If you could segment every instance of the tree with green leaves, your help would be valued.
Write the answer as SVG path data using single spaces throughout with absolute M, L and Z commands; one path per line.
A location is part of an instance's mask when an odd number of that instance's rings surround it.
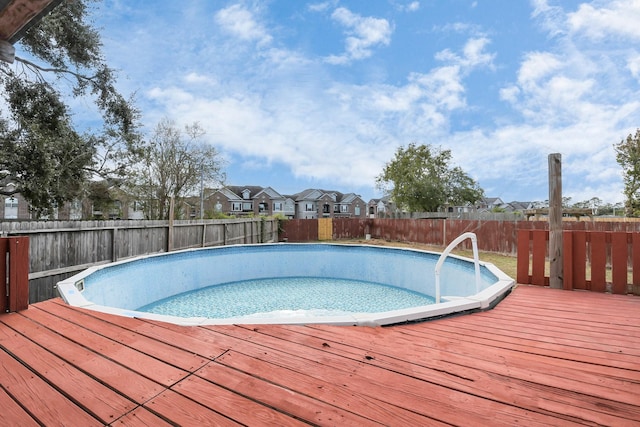
M 466 202 L 475 203 L 483 197 L 484 192 L 477 183 L 459 167 L 450 167 L 451 157 L 451 151 L 422 144 L 411 143 L 405 148 L 400 146 L 396 151 L 394 159 L 387 163 L 382 173 L 377 177 L 376 182 L 378 188 L 385 192 L 398 206 L 411 212 L 435 212 L 445 204 L 460 205 Z
M 627 216 L 634 217 L 640 217 L 640 129 L 637 129 L 635 135 L 631 134 L 619 143 L 614 145 L 616 153 L 616 160 L 623 170 L 624 191 L 625 201 L 625 211 Z
M 54 208 L 81 195 L 87 183 L 93 178 L 109 179 L 123 177 L 129 165 L 136 161 L 140 139 L 137 131 L 139 115 L 131 100 L 122 96 L 115 87 L 116 79 L 102 55 L 99 33 L 89 24 L 89 5 L 97 0 L 63 1 L 39 22 L 28 30 L 18 43 L 29 59 L 16 56 L 14 64 L 0 62 L 0 82 L 6 107 L 0 111 L 0 194 L 6 196 L 21 193 L 37 213 L 48 214 Z M 102 119 L 98 129 L 81 131 L 73 121 L 73 114 L 67 102 L 68 97 L 93 99 Z
M 212 186 L 219 186 L 224 183 L 223 160 L 216 148 L 201 140 L 205 133 L 201 126 L 197 123 L 185 126 L 183 131 L 178 127 L 174 121 L 164 117 L 157 125 L 150 139 L 144 143 L 144 158 L 138 171 L 136 186 L 132 191 L 145 205 L 145 214 L 148 219 L 168 219 L 171 198 L 178 202 L 187 196 L 195 193 L 205 185 Z

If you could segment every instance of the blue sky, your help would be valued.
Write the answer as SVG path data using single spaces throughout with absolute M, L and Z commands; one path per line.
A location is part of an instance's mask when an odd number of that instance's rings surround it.
M 107 62 L 119 72 L 119 86 L 124 93 L 135 93 L 147 133 L 165 116 L 181 125 L 199 122 L 206 131 L 205 139 L 220 150 L 227 162 L 228 184 L 269 186 L 286 195 L 313 188 L 359 193 L 365 200 L 382 195 L 375 188 L 375 180 L 398 147 L 417 142 L 452 150 L 453 164 L 461 167 L 485 189 L 487 196 L 523 201 L 548 199 L 548 154 L 562 153 L 563 193 L 575 202 L 597 197 L 612 203 L 623 201 L 621 172 L 612 146 L 640 127 L 640 1 L 468 0 L 343 0 L 327 1 L 105 0 L 96 10 L 94 20 L 101 30 Z

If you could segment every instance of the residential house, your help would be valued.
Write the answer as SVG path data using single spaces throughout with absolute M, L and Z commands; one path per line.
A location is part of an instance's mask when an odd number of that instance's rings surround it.
M 517 212 L 522 213 L 526 210 L 534 209 L 535 207 L 533 202 L 527 202 L 513 201 L 508 203 L 503 206 L 505 212 L 510 212 L 514 213 Z
M 353 193 L 344 194 L 337 191 L 330 191 L 318 189 L 308 189 L 291 196 L 296 205 L 296 219 L 303 219 L 330 218 L 362 218 L 366 217 L 367 211 L 367 205 L 360 196 Z
M 220 189 L 214 190 L 206 196 L 204 201 L 205 211 L 218 212 L 228 215 L 236 216 L 281 215 L 288 218 L 293 218 L 295 215 L 295 205 L 293 199 L 282 195 L 270 187 L 250 186 L 226 186 Z
M 369 217 L 374 218 L 388 218 L 397 215 L 398 211 L 396 204 L 393 202 L 389 196 L 383 196 L 385 197 L 371 199 L 368 204 L 368 213 Z
M 0 207 L 2 215 L 1 214 L 1 219 L 22 220 L 31 219 L 31 214 L 29 205 L 27 201 L 19 194 L 14 194 L 14 195 L 3 198 L 3 202 L 1 207 Z
M 445 212 L 451 214 L 456 214 L 476 212 L 479 211 L 478 206 L 472 204 L 468 202 L 463 203 L 465 204 L 459 205 L 447 205 L 440 211 Z
M 475 203 L 475 212 L 489 212 L 502 208 L 505 203 L 501 198 L 497 197 L 485 197 Z

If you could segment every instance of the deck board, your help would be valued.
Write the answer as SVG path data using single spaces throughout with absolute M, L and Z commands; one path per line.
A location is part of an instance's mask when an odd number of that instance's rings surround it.
M 358 327 L 263 325 L 238 325 L 187 327 L 110 315 L 67 306 L 58 299 L 35 304 L 21 312 L 0 315 L 0 402 L 3 423 L 10 425 L 106 425 L 149 426 L 176 425 L 516 425 L 640 425 L 640 297 L 564 291 L 520 285 L 493 310 L 424 322 L 382 328 Z
M 183 349 L 167 341 L 151 340 L 145 336 L 124 327 L 115 327 L 105 328 L 104 321 L 83 312 L 73 314 L 74 323 L 66 320 L 73 308 L 61 303 L 55 304 L 37 305 L 36 307 L 59 318 L 64 319 L 63 323 L 56 319 L 48 319 L 56 322 L 56 330 L 73 325 L 69 333 L 78 334 L 88 333 L 98 335 L 97 330 L 105 343 L 112 342 L 120 344 L 157 360 L 156 361 L 140 356 L 147 370 L 165 370 L 167 366 L 157 366 L 157 363 L 174 367 L 176 375 L 182 375 L 186 370 L 190 372 L 208 363 L 209 359 Z M 34 309 L 24 313 L 30 317 L 35 316 Z M 168 381 L 173 382 L 178 381 L 170 376 Z M 126 351 L 123 357 L 127 357 L 131 353 Z M 129 363 L 130 368 L 132 360 L 126 359 Z M 116 320 L 111 316 L 106 319 Z M 82 337 L 82 343 L 87 343 Z M 174 338 L 169 335 L 169 339 Z M 116 356 L 108 356 L 113 358 Z

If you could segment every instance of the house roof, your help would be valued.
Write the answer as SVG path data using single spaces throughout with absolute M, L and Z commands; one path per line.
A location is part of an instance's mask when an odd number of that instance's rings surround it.
M 358 199 L 361 199 L 360 196 L 354 193 L 349 193 L 343 195 L 340 201 L 342 203 L 352 203 Z
M 351 203 L 359 198 L 362 200 L 360 196 L 354 193 L 347 193 L 345 194 L 338 191 L 333 190 L 313 189 L 307 189 L 293 195 L 289 196 L 296 201 L 311 200 L 318 200 L 328 195 L 335 203 Z
M 246 190 L 250 191 L 249 192 L 249 198 L 253 198 L 260 192 L 264 189 L 263 187 L 259 186 L 227 186 L 224 188 L 226 188 L 239 196 L 242 196 L 242 193 Z
M 513 201 L 509 203 L 515 210 L 523 210 L 531 208 L 532 202 L 527 202 Z
M 260 191 L 253 196 L 255 198 L 264 193 L 265 194 L 271 199 L 285 199 L 285 196 L 282 195 L 275 190 L 271 187 L 265 187 Z
M 320 198 L 321 198 L 324 191 L 316 189 L 307 189 L 295 194 L 291 196 L 295 201 L 310 200 L 316 200 Z
M 482 199 L 485 203 L 489 205 L 496 204 L 503 204 L 504 202 L 498 197 L 486 197 Z

